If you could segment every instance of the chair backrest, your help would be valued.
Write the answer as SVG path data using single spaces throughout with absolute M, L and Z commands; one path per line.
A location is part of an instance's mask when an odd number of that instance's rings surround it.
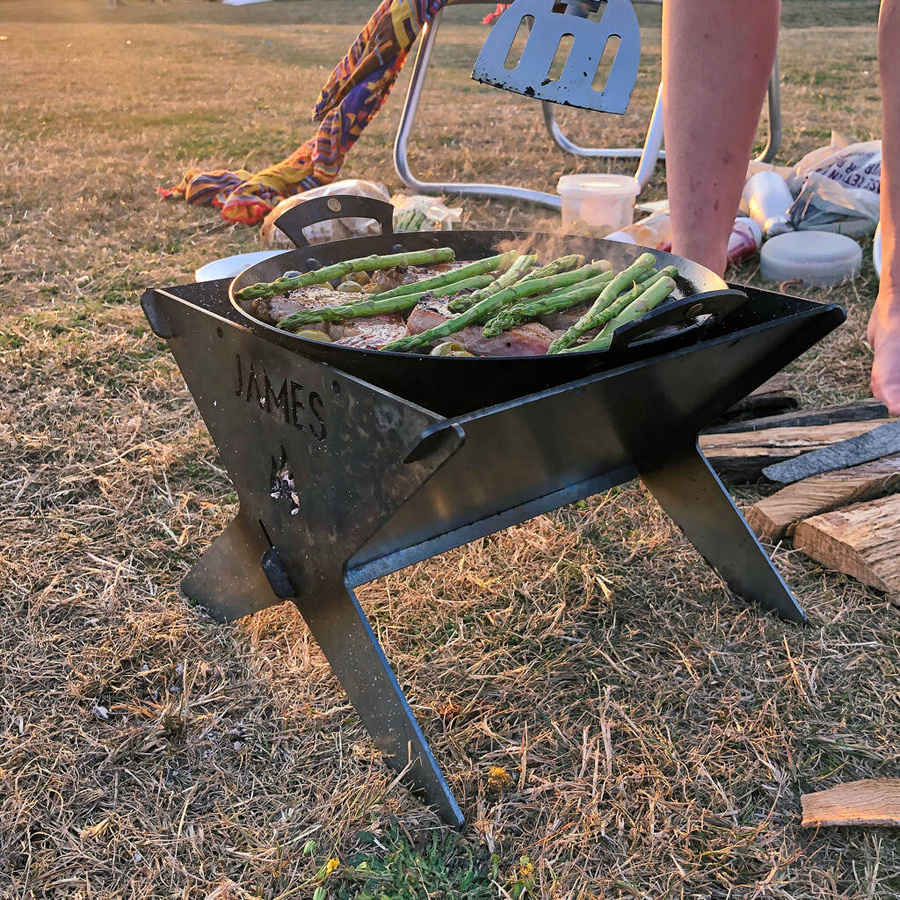
M 555 0 L 515 0 L 493 26 L 476 62 L 472 77 L 478 81 L 542 100 L 605 112 L 623 114 L 628 107 L 637 76 L 641 47 L 641 39 L 638 21 L 630 0 L 578 0 L 566 3 Z M 559 77 L 555 77 L 552 71 L 566 36 L 571 37 L 571 46 Z M 527 32 L 527 38 L 518 61 L 509 68 L 509 61 L 516 39 L 524 25 Z M 595 85 L 605 54 L 614 52 L 604 84 Z M 600 20 L 587 19 L 589 12 L 602 12 Z

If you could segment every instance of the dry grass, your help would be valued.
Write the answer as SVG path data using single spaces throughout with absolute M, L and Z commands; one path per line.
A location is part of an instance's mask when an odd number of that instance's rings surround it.
M 4 84 L 0 297 L 0 504 L 0 564 L 4 578 L 0 766 L 0 896 L 12 898 L 305 898 L 323 884 L 328 896 L 622 898 L 886 898 L 900 896 L 900 845 L 891 829 L 799 829 L 799 793 L 862 777 L 898 775 L 898 616 L 882 596 L 779 548 L 774 558 L 813 620 L 806 630 L 782 624 L 732 599 L 639 484 L 628 485 L 365 586 L 359 593 L 469 820 L 457 838 L 392 781 L 292 606 L 283 606 L 230 626 L 213 626 L 177 590 L 181 577 L 235 512 L 235 496 L 169 354 L 148 329 L 136 302 L 143 287 L 186 281 L 201 262 L 255 247 L 255 231 L 225 226 L 210 210 L 158 203 L 154 191 L 194 162 L 206 167 L 267 164 L 308 136 L 307 111 L 324 76 L 372 7 L 360 0 L 276 3 L 237 10 L 195 0 L 107 8 L 103 0 L 0 0 Z M 549 148 L 533 105 L 473 86 L 465 72 L 484 33 L 472 9 L 448 15 L 431 87 L 415 164 L 428 176 L 506 179 L 552 191 L 557 173 L 592 167 Z M 872 2 L 786 2 L 782 55 L 786 162 L 825 142 L 831 127 L 864 139 L 879 134 Z M 792 367 L 808 405 L 864 397 L 869 354 L 861 339 L 875 286 L 869 263 L 854 287 L 815 294 L 847 304 L 851 322 Z M 348 160 L 346 173 L 400 186 L 389 165 L 399 97 L 387 106 Z M 604 128 L 609 143 L 639 142 L 658 67 L 658 34 L 651 26 L 633 114 Z M 547 214 L 502 204 L 467 202 L 466 221 L 477 226 L 539 224 Z M 569 111 L 562 118 L 574 137 L 596 140 L 596 118 Z M 665 193 L 660 169 L 650 196 Z M 756 280 L 752 266 L 735 277 Z

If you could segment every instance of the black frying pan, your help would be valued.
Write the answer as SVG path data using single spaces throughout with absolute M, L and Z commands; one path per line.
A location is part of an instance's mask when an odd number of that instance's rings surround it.
M 747 300 L 746 295 L 732 289 L 714 273 L 686 259 L 652 249 L 659 266 L 674 265 L 679 270 L 672 299 L 645 316 L 617 330 L 609 350 L 546 356 L 454 358 L 359 349 L 306 339 L 264 323 L 254 316 L 249 305 L 236 299 L 237 291 L 256 282 L 270 282 L 292 270 L 305 271 L 351 258 L 441 246 L 451 247 L 459 260 L 477 260 L 511 247 L 522 249 L 545 248 L 543 259 L 564 253 L 581 253 L 588 259 L 607 258 L 618 272 L 648 249 L 618 242 L 571 236 L 505 231 L 469 231 L 393 233 L 392 205 L 367 198 L 342 196 L 314 199 L 299 204 L 279 218 L 276 225 L 296 243 L 299 248 L 255 264 L 234 278 L 229 287 L 230 302 L 246 317 L 248 327 L 279 344 L 376 385 L 445 416 L 460 414 L 562 384 L 699 341 L 709 329 Z M 381 235 L 310 246 L 302 233 L 306 227 L 334 218 L 371 218 L 381 224 Z

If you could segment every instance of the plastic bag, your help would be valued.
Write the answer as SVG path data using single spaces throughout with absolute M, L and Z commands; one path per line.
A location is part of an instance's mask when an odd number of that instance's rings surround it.
M 797 195 L 790 209 L 791 223 L 799 230 L 817 230 L 832 231 L 853 236 L 873 234 L 880 217 L 881 162 L 882 146 L 880 140 L 850 144 L 838 136 L 833 136 L 831 147 L 821 148 L 806 155 L 795 167 L 794 183 L 797 187 Z
M 439 199 L 422 195 L 408 195 L 400 193 L 390 198 L 394 208 L 393 223 L 395 232 L 437 231 L 452 230 L 453 223 L 461 221 L 462 208 L 449 208 Z
M 281 201 L 266 215 L 260 230 L 260 238 L 263 244 L 274 249 L 293 248 L 293 242 L 275 226 L 275 220 L 286 211 L 310 199 L 344 194 L 365 197 L 390 202 L 390 194 L 384 186 L 378 183 L 357 179 L 346 179 L 300 193 Z M 349 218 L 329 220 L 314 224 L 303 231 L 310 244 L 337 241 L 380 233 L 380 227 L 374 219 Z

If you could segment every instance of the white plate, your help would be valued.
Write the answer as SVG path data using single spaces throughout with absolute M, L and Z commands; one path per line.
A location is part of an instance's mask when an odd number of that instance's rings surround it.
M 288 252 L 288 250 L 269 250 L 245 253 L 215 260 L 202 266 L 195 271 L 195 281 L 199 282 L 224 278 L 233 278 L 251 266 L 266 259 Z

